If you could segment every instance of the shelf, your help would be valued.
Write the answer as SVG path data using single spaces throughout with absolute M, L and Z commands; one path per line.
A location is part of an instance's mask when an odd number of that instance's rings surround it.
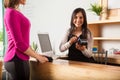
M 94 37 L 93 40 L 111 40 L 109 41 L 116 40 L 120 40 L 120 38 L 111 38 L 99 37 Z
M 102 47 L 107 48 L 109 48 L 106 46 L 108 44 L 109 47 L 109 44 L 111 45 L 111 44 L 115 45 L 113 44 L 114 42 L 118 43 L 117 47 L 119 45 L 120 39 L 120 35 L 116 36 L 110 36 L 110 35 L 109 33 L 103 33 L 101 32 L 105 31 L 103 30 L 108 28 L 104 28 L 109 26 L 109 28 L 115 25 L 116 26 L 118 26 L 114 28 L 120 27 L 119 26 L 120 24 L 120 20 L 119 16 L 118 18 L 106 20 L 101 20 L 88 22 L 88 27 L 93 34 L 94 38 L 93 36 L 94 44 L 93 45 L 98 47 L 98 51 L 100 51 L 104 48 Z M 103 34 L 107 34 L 105 35 Z M 109 35 L 108 37 L 107 35 L 108 35 Z M 103 44 L 107 44 L 105 45 Z
M 116 19 L 112 20 L 104 20 L 94 21 L 88 22 L 89 26 L 91 24 L 103 24 L 116 23 L 120 23 L 120 19 Z

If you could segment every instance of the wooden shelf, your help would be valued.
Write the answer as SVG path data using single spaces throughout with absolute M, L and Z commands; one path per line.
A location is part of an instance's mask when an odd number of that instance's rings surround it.
M 95 37 L 92 39 L 97 40 L 112 40 L 110 41 L 115 40 L 120 40 L 120 38 L 112 38 L 100 37 Z
M 88 25 L 93 24 L 91 25 L 96 24 L 105 24 L 116 23 L 120 23 L 120 19 L 115 19 L 111 20 L 104 20 L 94 21 L 88 22 Z
M 103 47 L 104 42 L 102 45 L 102 42 L 106 41 L 110 41 L 114 42 L 118 41 L 116 42 L 120 41 L 120 36 L 116 37 L 113 36 L 109 37 L 105 36 L 107 37 L 103 37 L 104 35 L 102 37 L 102 32 L 104 28 L 105 25 L 117 25 L 119 27 L 118 25 L 120 25 L 120 19 L 110 19 L 108 20 L 104 20 L 94 21 L 88 22 L 88 27 L 93 34 L 94 38 L 93 36 L 94 44 L 96 46 L 98 46 L 98 51 L 100 51 L 104 48 Z M 108 34 L 109 34 L 109 33 L 108 32 Z

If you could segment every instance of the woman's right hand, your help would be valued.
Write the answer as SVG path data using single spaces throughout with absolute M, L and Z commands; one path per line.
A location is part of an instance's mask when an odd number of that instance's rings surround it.
M 37 60 L 41 63 L 49 62 L 48 61 L 48 60 L 45 56 L 39 55 L 38 56 Z
M 69 41 L 71 45 L 76 42 L 78 38 L 75 36 L 73 36 Z

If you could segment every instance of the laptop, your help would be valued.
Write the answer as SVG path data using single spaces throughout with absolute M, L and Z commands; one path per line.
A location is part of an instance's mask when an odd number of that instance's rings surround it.
M 49 35 L 48 33 L 38 33 L 38 37 L 39 43 L 41 49 L 42 55 L 48 56 L 53 58 L 54 59 L 59 58 L 57 57 L 61 57 L 59 55 L 55 55 L 55 53 L 52 48 L 50 40 Z

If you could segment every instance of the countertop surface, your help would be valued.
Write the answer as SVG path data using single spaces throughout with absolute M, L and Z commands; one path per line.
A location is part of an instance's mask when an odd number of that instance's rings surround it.
M 38 62 L 34 61 L 30 61 L 31 65 L 30 63 L 31 69 L 31 80 L 74 80 L 72 79 L 77 80 L 120 80 L 120 67 L 118 66 L 114 66 L 99 64 L 91 63 L 81 62 L 73 61 L 58 59 L 54 60 L 53 62 L 49 62 L 42 64 Z

